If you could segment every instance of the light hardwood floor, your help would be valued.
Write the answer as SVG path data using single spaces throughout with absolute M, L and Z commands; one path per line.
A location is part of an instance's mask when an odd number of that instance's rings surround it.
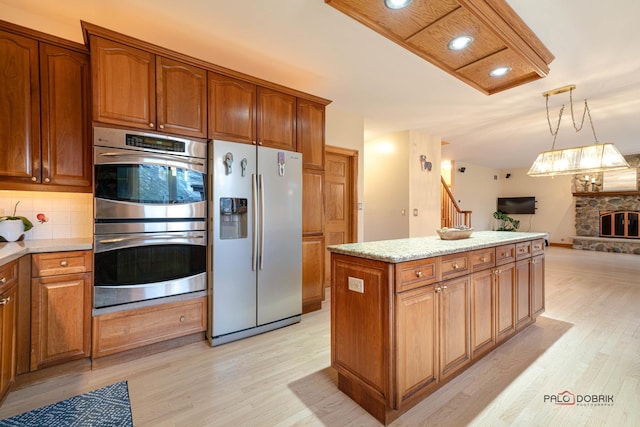
M 533 325 L 491 353 L 394 422 L 392 426 L 640 426 L 640 256 L 583 251 L 552 247 L 547 249 L 546 311 Z M 377 421 L 337 389 L 337 377 L 330 365 L 329 301 L 325 301 L 321 311 L 304 315 L 300 324 L 215 348 L 203 342 L 110 367 L 64 375 L 11 392 L 0 410 L 0 419 L 122 380 L 128 380 L 134 426 L 377 426 Z M 555 395 L 566 390 L 578 395 L 613 395 L 612 406 L 562 406 L 544 401 L 545 395 Z

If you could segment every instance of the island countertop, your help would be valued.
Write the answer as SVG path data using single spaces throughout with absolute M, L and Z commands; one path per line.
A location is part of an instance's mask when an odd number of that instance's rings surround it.
M 548 233 L 497 231 L 474 231 L 469 238 L 457 240 L 443 240 L 438 236 L 417 237 L 411 238 L 334 245 L 328 246 L 328 250 L 333 253 L 354 256 L 367 259 L 396 263 L 427 258 L 506 244 L 514 243 L 546 237 Z

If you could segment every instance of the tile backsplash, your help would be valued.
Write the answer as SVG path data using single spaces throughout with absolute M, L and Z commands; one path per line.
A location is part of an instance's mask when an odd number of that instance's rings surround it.
M 18 191 L 0 190 L 0 216 L 12 215 L 15 204 L 19 202 L 15 215 L 27 217 L 33 224 L 33 228 L 25 233 L 25 240 L 67 238 L 91 238 L 93 234 L 93 195 L 89 193 L 70 193 L 48 192 Z M 37 220 L 37 215 L 41 213 L 49 220 L 43 223 Z

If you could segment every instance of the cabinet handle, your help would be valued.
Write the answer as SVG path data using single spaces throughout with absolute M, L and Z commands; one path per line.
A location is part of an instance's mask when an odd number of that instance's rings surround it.
M 537 260 L 531 260 L 532 265 L 533 264 L 536 264 Z
M 149 127 L 152 128 L 154 128 L 154 123 L 149 123 Z
M 50 181 L 50 177 L 49 179 L 48 177 L 44 179 L 45 184 L 46 183 L 49 183 Z
M 422 275 L 422 271 L 416 271 L 416 275 L 419 279 Z
M 454 270 L 459 268 L 459 265 L 457 263 L 453 263 L 455 264 L 452 264 L 452 267 Z
M 1 285 L 2 284 L 6 283 L 7 280 L 6 277 L 2 277 L 0 280 Z
M 435 289 L 436 294 L 437 293 L 441 292 L 442 288 L 439 287 Z
M 4 305 L 8 304 L 11 300 L 11 297 L 7 297 L 7 298 L 0 299 L 0 305 Z
M 35 177 L 31 177 L 31 181 L 34 182 L 38 181 L 37 180 L 37 178 Z
M 448 288 L 446 285 L 442 287 L 442 290 L 446 290 Z
M 159 127 L 160 129 L 164 129 L 164 125 L 160 124 Z
M 68 265 L 67 261 L 61 261 L 60 264 L 60 266 L 65 267 L 69 266 Z
M 181 323 L 182 323 L 186 321 L 186 317 L 183 315 L 182 315 L 179 320 Z

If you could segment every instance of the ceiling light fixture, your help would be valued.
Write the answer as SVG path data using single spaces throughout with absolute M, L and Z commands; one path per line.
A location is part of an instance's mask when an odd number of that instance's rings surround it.
M 540 153 L 528 172 L 528 176 L 550 176 L 589 173 L 613 170 L 626 169 L 630 167 L 628 163 L 612 143 L 599 143 L 596 135 L 586 98 L 581 124 L 578 128 L 576 124 L 573 108 L 572 92 L 576 85 L 569 85 L 564 87 L 545 92 L 547 120 L 549 125 L 549 129 L 553 139 L 551 150 Z M 564 108 L 564 104 L 561 108 L 555 130 L 553 129 L 549 115 L 548 97 L 570 91 L 570 100 L 571 116 L 574 128 L 577 133 L 583 128 L 585 115 L 588 115 L 595 142 L 593 145 L 575 147 L 563 149 L 555 149 L 555 144 Z
M 448 44 L 449 51 L 450 50 L 458 51 L 466 48 L 473 42 L 473 38 L 472 37 L 467 35 L 462 35 L 464 36 L 459 36 L 451 40 Z
M 511 67 L 501 66 L 490 71 L 489 75 L 493 77 L 501 77 L 505 75 L 511 71 Z
M 413 0 L 384 0 L 385 5 L 389 8 L 392 9 L 401 9 L 409 5 L 412 1 Z

